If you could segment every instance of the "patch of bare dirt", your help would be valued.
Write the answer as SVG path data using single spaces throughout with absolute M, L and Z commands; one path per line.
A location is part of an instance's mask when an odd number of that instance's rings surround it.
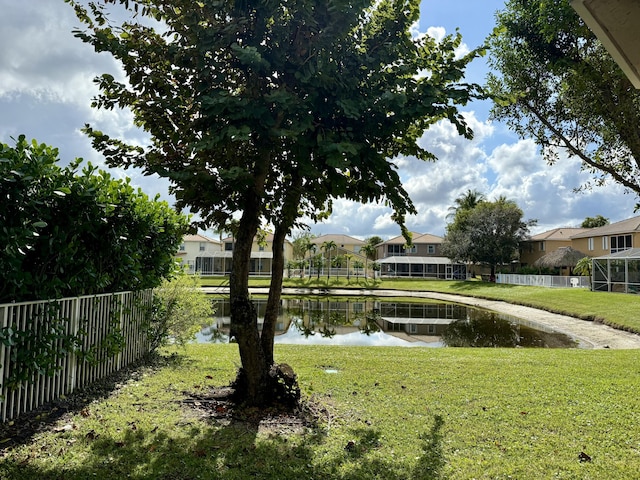
M 275 435 L 301 434 L 316 430 L 320 424 L 330 422 L 331 415 L 327 406 L 312 398 L 300 401 L 294 409 L 284 405 L 275 405 L 263 408 L 238 406 L 233 400 L 234 392 L 233 387 L 214 387 L 205 393 L 183 392 L 184 398 L 181 402 L 189 418 L 193 416 L 219 426 L 241 425 L 260 434 Z

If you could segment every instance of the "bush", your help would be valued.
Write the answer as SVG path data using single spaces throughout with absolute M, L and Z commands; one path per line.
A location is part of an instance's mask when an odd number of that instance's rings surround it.
M 201 289 L 198 276 L 186 274 L 182 272 L 172 279 L 164 281 L 161 286 L 154 290 L 154 309 L 150 326 L 151 349 L 154 350 L 169 343 L 173 343 L 183 346 L 188 342 L 193 340 L 202 327 L 210 323 L 214 312 L 213 303 Z
M 80 170 L 82 159 L 77 159 L 65 168 L 58 166 L 58 150 L 43 144 L 29 143 L 20 135 L 15 147 L 0 143 L 0 246 L 0 270 L 2 274 L 0 285 L 0 302 L 35 300 L 156 287 L 175 270 L 175 254 L 188 227 L 188 217 L 175 212 L 166 202 L 148 198 L 140 189 L 135 190 L 127 180 L 116 180 L 107 173 L 89 164 Z

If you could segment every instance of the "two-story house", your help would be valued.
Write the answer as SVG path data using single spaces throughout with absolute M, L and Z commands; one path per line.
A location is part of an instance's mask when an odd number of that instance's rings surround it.
M 222 251 L 222 245 L 220 241 L 212 239 L 200 234 L 194 235 L 186 235 L 179 247 L 176 257 L 181 265 L 185 268 L 186 272 L 191 274 L 195 273 L 208 274 L 212 274 L 214 270 L 214 258 Z
M 185 236 L 176 256 L 179 262 L 186 267 L 187 273 L 198 273 L 202 275 L 227 275 L 231 273 L 234 238 L 230 236 L 219 241 L 198 234 Z M 273 234 L 268 234 L 262 239 L 256 238 L 253 243 L 251 256 L 250 271 L 251 275 L 267 276 L 271 274 L 273 254 L 272 250 Z M 292 244 L 286 240 L 284 248 L 285 261 L 292 258 Z
M 365 241 L 343 234 L 324 234 L 310 239 L 310 242 L 316 246 L 316 251 L 320 253 L 324 245 L 333 242 L 336 247 L 335 255 L 353 254 L 360 255 L 360 249 L 365 245 Z
M 640 247 L 640 216 L 609 224 L 604 226 L 586 230 L 577 234 L 571 235 L 571 246 L 575 249 L 580 251 L 591 257 L 597 257 L 616 253 L 621 251 Z
M 467 269 L 465 264 L 453 262 L 441 254 L 441 248 L 444 238 L 430 234 L 423 234 L 412 232 L 412 245 L 407 247 L 405 238 L 401 235 L 388 240 L 376 246 L 378 262 L 381 266 L 380 275 L 385 276 L 399 276 L 448 279 L 464 279 L 467 275 Z
M 253 242 L 250 263 L 250 275 L 263 276 L 270 276 L 272 267 L 273 255 L 273 233 L 268 233 L 262 238 L 257 236 Z M 219 255 L 223 269 L 219 274 L 228 275 L 231 270 L 231 261 L 233 253 L 234 243 L 234 237 L 230 236 L 222 240 L 222 251 Z M 284 254 L 285 262 L 293 257 L 293 245 L 286 239 L 284 246 Z
M 580 228 L 561 227 L 546 231 L 535 235 L 524 241 L 520 242 L 519 250 L 520 256 L 520 266 L 532 266 L 534 262 L 543 256 L 558 249 L 558 248 L 571 246 L 577 249 L 572 243 L 572 236 L 584 233 L 592 229 Z M 586 255 L 586 251 L 582 250 Z
M 640 216 L 632 218 L 601 227 L 595 228 L 572 237 L 573 247 L 593 257 L 592 281 L 594 290 L 634 293 L 640 293 Z

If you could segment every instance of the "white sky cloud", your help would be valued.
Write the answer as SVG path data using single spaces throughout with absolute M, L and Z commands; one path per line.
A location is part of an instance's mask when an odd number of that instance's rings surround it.
M 616 221 L 632 216 L 636 198 L 632 195 L 625 195 L 621 187 L 611 185 L 578 194 L 573 191 L 589 178 L 575 159 L 562 158 L 553 166 L 546 165 L 531 140 L 519 140 L 501 124 L 492 124 L 487 120 L 488 102 L 477 102 L 464 109 L 465 117 L 475 134 L 473 140 L 462 139 L 451 124 L 443 121 L 435 125 L 420 139 L 420 144 L 438 157 L 437 162 L 424 162 L 411 158 L 395 159 L 400 175 L 419 213 L 407 219 L 409 229 L 423 233 L 444 234 L 447 214 L 455 199 L 470 189 L 485 193 L 489 199 L 502 195 L 515 200 L 525 213 L 525 218 L 538 218 L 538 231 L 561 226 L 577 225 L 587 216 L 602 215 Z M 90 108 L 91 99 L 97 92 L 92 80 L 96 75 L 107 72 L 118 75 L 120 68 L 108 55 L 97 55 L 70 32 L 79 25 L 70 7 L 61 1 L 41 0 L 0 0 L 0 142 L 9 143 L 21 133 L 59 148 L 63 164 L 79 156 L 102 166 L 102 158 L 90 147 L 90 141 L 79 132 L 85 123 L 90 123 L 110 134 L 138 144 L 147 143 L 147 135 L 132 127 L 129 112 L 100 112 Z M 422 19 L 412 29 L 414 36 L 427 34 L 439 40 L 459 27 L 464 39 L 460 53 L 480 45 L 493 26 L 493 13 L 504 6 L 503 0 L 453 0 L 449 2 L 422 0 Z M 391 237 L 399 234 L 388 207 L 376 204 L 362 205 L 337 199 L 331 219 L 321 225 L 310 225 L 313 233 L 344 233 L 362 238 L 373 235 Z M 112 169 L 114 176 L 130 175 L 133 184 L 142 187 L 151 197 L 158 193 L 168 200 L 168 181 L 145 176 L 136 170 Z M 480 59 L 469 66 L 469 82 L 483 83 L 486 66 Z

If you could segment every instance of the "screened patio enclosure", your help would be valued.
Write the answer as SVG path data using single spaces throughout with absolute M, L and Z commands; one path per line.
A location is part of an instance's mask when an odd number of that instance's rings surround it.
M 429 278 L 452 279 L 466 279 L 467 273 L 466 265 L 459 263 L 452 263 L 450 259 L 443 257 L 396 256 L 391 256 L 377 261 L 381 266 L 380 276 L 401 277 L 416 277 Z
M 592 283 L 594 291 L 602 291 L 632 293 L 640 293 L 640 248 L 632 248 L 601 257 L 592 258 Z

